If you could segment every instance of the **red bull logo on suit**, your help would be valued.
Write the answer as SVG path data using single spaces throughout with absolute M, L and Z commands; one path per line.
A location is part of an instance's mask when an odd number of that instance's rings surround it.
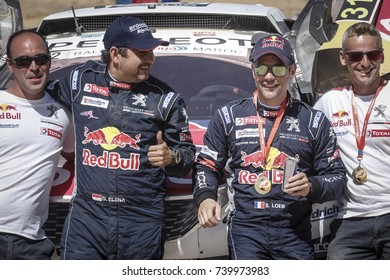
M 97 129 L 91 132 L 86 126 L 84 129 L 84 135 L 85 139 L 81 143 L 86 144 L 100 145 L 105 151 L 103 151 L 102 155 L 95 155 L 88 149 L 83 149 L 83 165 L 96 166 L 103 168 L 129 170 L 139 170 L 140 164 L 140 154 L 131 152 L 129 158 L 122 158 L 120 154 L 116 152 L 110 152 L 118 147 L 123 148 L 127 145 L 135 150 L 141 150 L 137 144 L 140 140 L 142 134 L 137 134 L 134 138 L 127 134 L 118 130 L 116 127 L 108 127 Z
M 271 147 L 266 163 L 266 166 L 264 166 L 264 159 L 262 151 L 257 151 L 249 154 L 245 153 L 247 152 L 241 151 L 241 158 L 243 161 L 240 166 L 246 167 L 251 165 L 255 168 L 260 168 L 258 167 L 268 170 L 275 169 L 279 169 L 283 168 L 285 160 L 290 156 L 286 154 L 285 153 L 278 150 L 277 148 Z
M 241 184 L 246 184 L 253 185 L 256 183 L 257 179 L 263 176 L 271 180 L 272 184 L 280 184 L 283 182 L 283 178 L 282 171 L 277 169 L 272 169 L 274 170 L 268 170 L 263 173 L 257 174 L 259 173 L 253 173 L 246 170 L 242 170 L 239 172 L 238 181 Z

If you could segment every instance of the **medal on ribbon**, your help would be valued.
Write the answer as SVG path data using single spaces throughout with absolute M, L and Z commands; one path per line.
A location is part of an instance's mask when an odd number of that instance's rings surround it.
M 367 134 L 367 129 L 369 118 L 373 109 L 376 99 L 380 92 L 383 84 L 383 80 L 381 78 L 380 83 L 372 100 L 367 111 L 363 124 L 362 132 L 360 132 L 360 126 L 358 116 L 357 106 L 355 100 L 354 92 L 352 92 L 351 102 L 352 102 L 353 117 L 354 127 L 356 138 L 356 143 L 358 148 L 358 152 L 357 159 L 359 163 L 357 167 L 353 170 L 352 174 L 352 178 L 354 183 L 360 185 L 364 184 L 367 180 L 368 175 L 366 170 L 361 166 L 361 162 L 363 158 L 363 150 L 365 146 L 365 138 Z
M 273 139 L 276 133 L 284 114 L 287 102 L 287 96 L 284 100 L 281 105 L 281 107 L 277 113 L 275 122 L 272 127 L 270 134 L 267 141 L 265 140 L 265 136 L 262 123 L 262 120 L 259 115 L 258 110 L 258 94 L 256 90 L 253 97 L 253 103 L 255 107 L 258 120 L 258 125 L 259 139 L 262 156 L 263 160 L 262 164 L 264 169 L 266 169 L 268 156 L 270 151 Z M 259 176 L 255 182 L 254 187 L 256 191 L 260 194 L 266 194 L 271 191 L 272 184 L 271 182 L 264 173 Z
M 359 162 L 359 166 L 353 170 L 352 177 L 355 184 L 359 184 L 360 185 L 364 184 L 367 180 L 367 171 L 362 167 L 361 166 Z
M 270 180 L 262 175 L 256 180 L 256 181 L 254 186 L 256 191 L 261 194 L 267 194 L 271 189 L 271 187 L 272 185 Z

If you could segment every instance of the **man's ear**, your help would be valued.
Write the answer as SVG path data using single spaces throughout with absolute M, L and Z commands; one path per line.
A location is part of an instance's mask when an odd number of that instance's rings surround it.
M 119 53 L 119 49 L 115 47 L 111 47 L 109 51 L 109 54 L 112 62 L 113 61 L 115 63 L 117 63 L 118 57 L 120 55 Z
M 346 55 L 343 50 L 340 50 L 339 53 L 339 57 L 341 65 L 344 66 L 347 64 L 346 61 L 347 57 L 346 59 Z
M 6 59 L 6 63 L 7 67 L 11 73 L 13 73 L 13 69 L 11 60 L 8 56 Z
M 290 77 L 293 78 L 296 72 L 296 69 L 297 67 L 295 63 L 291 66 L 290 73 Z

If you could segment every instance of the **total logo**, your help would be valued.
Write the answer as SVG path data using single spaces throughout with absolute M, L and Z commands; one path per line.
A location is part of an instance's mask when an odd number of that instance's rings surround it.
M 140 140 L 141 134 L 137 134 L 134 138 L 114 127 L 107 127 L 91 131 L 86 127 L 84 127 L 84 135 L 85 139 L 81 143 L 85 145 L 90 143 L 94 145 L 100 145 L 104 150 L 102 155 L 95 155 L 88 149 L 83 149 L 83 164 L 88 166 L 112 169 L 133 170 L 139 170 L 140 164 L 140 154 L 131 152 L 129 158 L 122 158 L 120 153 L 114 152 L 109 152 L 118 147 L 123 148 L 127 145 L 136 150 L 141 150 L 137 144 Z
M 62 139 L 62 133 L 59 131 L 58 131 L 48 128 L 41 127 L 40 132 L 41 136 L 42 135 L 48 136 L 56 138 L 60 140 Z

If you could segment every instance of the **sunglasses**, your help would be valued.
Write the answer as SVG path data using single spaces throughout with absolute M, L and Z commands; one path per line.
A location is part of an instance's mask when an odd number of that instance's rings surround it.
M 261 64 L 259 65 L 254 65 L 254 69 L 257 75 L 262 76 L 266 75 L 270 70 L 271 69 L 272 74 L 277 77 L 282 77 L 286 75 L 287 73 L 288 68 L 286 66 L 282 65 L 278 65 L 270 66 Z
M 31 57 L 32 56 L 23 56 L 16 58 L 11 58 L 11 62 L 18 66 L 19 67 L 28 67 L 31 65 L 32 61 L 35 61 L 36 64 L 40 66 L 48 64 L 51 58 L 52 57 L 48 54 L 42 54 Z
M 366 52 L 352 51 L 348 52 L 344 52 L 346 55 L 349 61 L 354 62 L 359 62 L 363 59 L 364 55 L 366 55 L 369 61 L 376 61 L 382 59 L 383 51 L 383 49 L 376 49 L 378 50 L 374 50 Z

